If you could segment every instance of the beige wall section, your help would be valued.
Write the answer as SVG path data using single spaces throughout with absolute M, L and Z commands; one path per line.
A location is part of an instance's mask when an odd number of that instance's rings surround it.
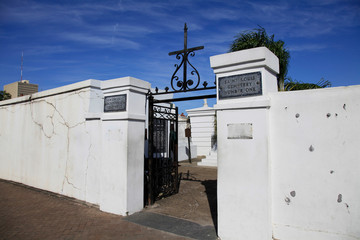
M 30 95 L 31 94 L 38 92 L 38 86 L 37 84 L 33 84 L 20 82 L 18 84 L 18 96 Z
M 28 95 L 38 92 L 38 85 L 36 84 L 30 84 L 28 80 L 24 80 L 21 82 L 15 82 L 4 86 L 4 91 L 5 91 L 11 94 L 11 98 Z
M 4 86 L 4 91 L 5 91 L 10 94 L 11 94 L 11 98 L 17 97 L 18 95 L 18 82 L 15 82 Z

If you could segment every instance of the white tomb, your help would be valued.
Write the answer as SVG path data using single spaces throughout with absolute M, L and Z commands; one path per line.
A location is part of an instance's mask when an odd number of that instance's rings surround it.
M 189 125 L 187 116 L 179 115 L 178 118 L 178 161 L 184 161 L 189 160 L 189 155 L 193 158 L 197 157 L 197 150 L 196 146 L 192 143 L 192 138 L 190 138 L 190 152 L 189 149 L 189 144 L 188 139 L 185 135 L 185 129 L 190 126 Z
M 201 162 L 198 163 L 198 165 L 203 166 L 217 166 L 217 145 L 215 129 L 215 118 L 216 116 L 214 108 L 208 106 L 206 99 L 205 98 L 203 107 L 187 110 L 186 110 L 190 118 L 191 126 L 192 141 L 197 148 L 197 156 L 204 156 Z

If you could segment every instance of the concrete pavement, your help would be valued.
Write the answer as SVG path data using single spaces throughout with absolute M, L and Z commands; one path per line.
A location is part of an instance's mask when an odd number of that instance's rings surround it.
M 177 235 L 167 232 L 144 226 L 125 220 L 124 217 L 102 212 L 94 206 L 89 206 L 83 203 L 64 197 L 16 184 L 0 180 L 0 239 L 3 240 L 48 240 L 80 240 L 84 239 L 88 240 L 137 239 L 147 239 L 151 240 L 160 239 L 165 239 L 184 240 L 189 238 Z
M 125 217 L 102 212 L 96 207 L 77 200 L 26 186 L 21 184 L 0 180 L 0 240 L 31 240 L 35 239 L 48 240 L 78 240 L 87 239 L 91 240 L 134 239 L 173 239 L 177 240 L 194 239 L 208 240 L 217 239 L 216 232 L 216 169 L 212 168 L 197 167 L 195 162 L 194 164 L 180 163 L 179 172 L 182 176 L 179 193 L 168 198 L 157 201 L 155 205 L 145 209 L 141 212 Z

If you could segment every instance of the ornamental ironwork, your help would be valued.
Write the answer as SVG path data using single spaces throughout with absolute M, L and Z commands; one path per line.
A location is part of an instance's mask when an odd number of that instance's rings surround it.
M 175 70 L 172 75 L 170 84 L 172 88 L 166 87 L 164 88 L 165 92 L 159 92 L 159 90 L 156 86 L 155 93 L 149 93 L 152 94 L 163 94 L 180 92 L 184 92 L 202 90 L 207 90 L 216 88 L 215 86 L 209 87 L 207 82 L 205 81 L 200 85 L 201 81 L 200 80 L 200 75 L 197 69 L 190 63 L 189 58 L 195 56 L 195 51 L 204 49 L 204 46 L 201 46 L 190 48 L 187 47 L 187 25 L 185 22 L 184 29 L 184 49 L 176 51 L 170 52 L 169 56 L 175 55 L 177 60 L 181 60 L 179 64 L 174 64 Z M 181 72 L 181 68 L 182 70 L 182 75 Z
M 176 59 L 181 60 L 180 64 L 175 64 L 176 69 L 173 74 L 171 78 L 171 86 L 174 91 L 185 91 L 195 89 L 199 86 L 200 82 L 200 77 L 199 73 L 195 67 L 191 64 L 189 60 L 189 56 L 194 57 L 195 55 L 195 51 L 204 49 L 204 46 L 200 46 L 192 48 L 187 49 L 187 32 L 188 28 L 185 22 L 184 29 L 184 49 L 178 51 L 170 52 L 168 56 L 176 55 Z M 178 75 L 181 67 L 183 68 L 183 76 L 182 81 Z M 189 71 L 194 78 L 187 78 L 188 64 L 189 66 Z

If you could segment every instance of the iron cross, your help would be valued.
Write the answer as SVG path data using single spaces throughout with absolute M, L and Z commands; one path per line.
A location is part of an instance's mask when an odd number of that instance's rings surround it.
M 185 22 L 184 29 L 184 49 L 176 51 L 171 52 L 170 51 L 169 56 L 173 55 L 177 55 L 181 54 L 183 57 L 182 63 L 178 66 L 180 67 L 183 63 L 183 78 L 181 90 L 185 91 L 188 89 L 188 85 L 192 85 L 192 83 L 189 83 L 187 80 L 187 71 L 188 55 L 193 52 L 199 50 L 204 49 L 204 46 L 200 46 L 192 48 L 187 49 L 187 31 L 188 29 L 186 24 Z M 178 69 L 177 69 L 174 74 L 173 76 L 174 78 L 174 76 Z

